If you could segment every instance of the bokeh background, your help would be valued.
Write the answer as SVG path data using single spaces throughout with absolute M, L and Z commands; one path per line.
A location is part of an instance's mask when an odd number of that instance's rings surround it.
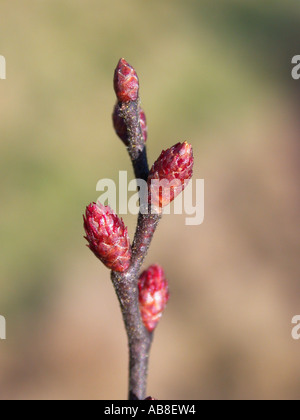
M 171 288 L 171 301 L 156 333 L 151 356 L 148 393 L 160 399 L 298 399 L 300 394 L 300 342 L 291 339 L 292 317 L 300 313 L 300 287 L 299 240 L 300 202 L 299 189 L 300 83 L 291 79 L 292 57 L 300 52 L 300 6 L 296 1 L 226 0 L 160 0 L 142 1 L 74 0 L 14 1 L 2 0 L 0 8 L 0 52 L 7 60 L 7 80 L 0 82 L 0 163 L 1 185 L 0 228 L 1 242 L 0 265 L 0 313 L 7 319 L 7 341 L 0 341 L 0 399 L 125 399 L 127 395 L 127 343 L 118 305 L 107 271 L 86 248 L 83 238 L 82 215 L 87 204 L 97 199 L 96 184 L 100 178 L 118 179 L 118 170 L 132 171 L 126 151 L 112 129 L 111 114 L 115 99 L 112 84 L 113 72 L 119 58 L 124 57 L 136 68 L 140 78 L 142 103 L 147 114 L 149 130 L 148 151 L 151 164 L 163 149 L 185 139 L 193 144 L 195 153 L 195 177 L 205 179 L 205 222 L 200 226 L 185 226 L 185 216 L 166 215 L 158 229 L 145 265 L 157 262 L 164 266 Z M 124 216 L 133 236 L 135 216 Z

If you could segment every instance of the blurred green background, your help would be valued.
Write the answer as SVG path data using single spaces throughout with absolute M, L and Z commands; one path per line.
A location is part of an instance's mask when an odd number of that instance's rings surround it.
M 127 343 L 117 301 L 107 271 L 84 246 L 82 215 L 87 204 L 97 199 L 96 184 L 100 178 L 118 179 L 118 170 L 132 170 L 126 151 L 112 129 L 111 114 L 115 99 L 112 84 L 113 72 L 119 58 L 124 56 L 136 69 L 140 78 L 142 103 L 147 115 L 149 132 L 148 146 L 149 160 L 153 162 L 163 149 L 185 139 L 192 143 L 195 153 L 195 178 L 205 178 L 205 222 L 202 226 L 185 227 L 184 216 L 165 216 L 158 229 L 145 265 L 157 262 L 164 266 L 171 287 L 171 301 L 157 330 L 151 355 L 148 393 L 160 399 L 207 399 L 300 398 L 300 343 L 291 339 L 292 317 L 300 312 L 299 220 L 300 216 L 299 175 L 300 136 L 299 103 L 300 82 L 291 78 L 291 58 L 300 52 L 300 5 L 296 1 L 226 0 L 162 0 L 143 1 L 74 0 L 14 1 L 2 0 L 0 8 L 0 52 L 7 60 L 7 81 L 0 80 L 0 161 L 1 183 L 0 228 L 1 242 L 0 265 L 0 313 L 7 319 L 7 341 L 0 341 L 0 399 L 124 399 L 127 394 Z M 136 217 L 125 216 L 132 236 Z

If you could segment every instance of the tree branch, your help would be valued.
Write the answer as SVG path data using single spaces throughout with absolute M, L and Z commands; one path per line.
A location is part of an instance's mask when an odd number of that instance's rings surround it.
M 139 305 L 138 280 L 142 264 L 146 256 L 155 231 L 161 216 L 159 215 L 143 214 L 139 213 L 137 227 L 133 245 L 133 254 L 130 268 L 125 273 L 112 272 L 111 278 L 118 297 L 128 338 L 129 350 L 129 399 L 144 399 L 146 396 L 146 388 L 149 356 L 153 334 L 147 331 L 142 321 Z M 147 181 L 149 173 L 149 168 L 148 164 L 145 144 L 140 124 L 139 115 L 139 100 L 126 103 L 118 103 L 117 113 L 125 123 L 127 132 L 128 152 L 131 159 L 136 178 Z

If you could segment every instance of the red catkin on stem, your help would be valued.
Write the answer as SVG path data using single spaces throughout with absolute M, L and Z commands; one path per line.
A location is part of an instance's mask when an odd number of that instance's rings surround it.
M 116 68 L 114 76 L 114 88 L 117 98 L 119 102 L 124 102 L 135 101 L 138 99 L 139 91 L 139 82 L 137 74 L 133 67 L 123 58 L 121 58 Z
M 95 255 L 103 262 L 105 266 L 112 270 L 119 272 L 124 272 L 129 268 L 132 254 L 128 231 L 124 224 L 123 220 L 116 215 L 110 207 L 93 203 L 88 206 L 84 218 L 84 226 L 86 234 L 86 238 L 89 244 L 88 246 Z
M 147 330 L 151 332 L 155 329 L 160 319 L 169 299 L 168 283 L 163 270 L 159 265 L 153 265 L 143 272 L 138 281 L 140 309 L 143 322 Z
M 161 209 L 166 206 L 176 198 L 183 190 L 187 185 L 192 176 L 194 160 L 192 146 L 186 142 L 182 143 L 179 143 L 168 149 L 162 152 L 160 156 L 151 168 L 148 179 L 149 193 L 149 202 L 154 208 Z

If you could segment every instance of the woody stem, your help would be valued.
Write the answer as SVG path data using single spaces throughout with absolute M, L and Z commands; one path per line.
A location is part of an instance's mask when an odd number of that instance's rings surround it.
M 143 214 L 139 213 L 137 227 L 133 244 L 133 253 L 131 265 L 125 273 L 112 272 L 111 277 L 120 304 L 124 322 L 128 338 L 129 350 L 129 400 L 139 399 L 140 400 L 145 399 L 146 393 L 148 366 L 149 357 L 153 334 L 148 331 L 143 324 L 139 307 L 139 302 L 138 281 L 141 267 L 149 249 L 154 233 L 161 217 L 160 215 Z M 149 172 L 147 157 L 139 119 L 139 100 L 126 103 L 119 103 L 119 107 L 118 111 L 125 122 L 129 141 L 128 151 L 132 162 L 135 175 L 137 179 L 142 179 L 147 181 Z

